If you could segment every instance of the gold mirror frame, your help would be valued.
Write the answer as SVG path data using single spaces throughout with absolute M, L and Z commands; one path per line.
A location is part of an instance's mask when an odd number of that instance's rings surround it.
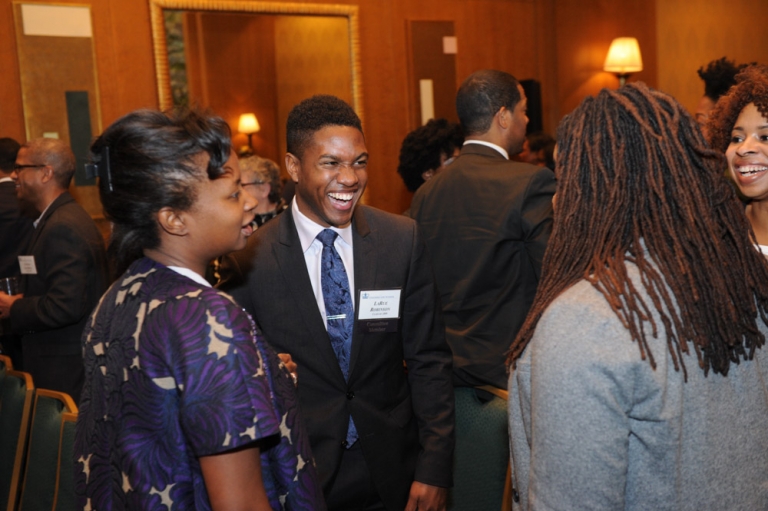
M 342 16 L 348 18 L 353 106 L 359 117 L 363 120 L 363 100 L 362 95 L 359 32 L 359 21 L 358 6 L 350 5 L 271 2 L 240 0 L 149 0 L 156 74 L 158 86 L 159 106 L 162 111 L 173 107 L 166 34 L 163 10 L 220 11 L 260 14 L 305 15 Z

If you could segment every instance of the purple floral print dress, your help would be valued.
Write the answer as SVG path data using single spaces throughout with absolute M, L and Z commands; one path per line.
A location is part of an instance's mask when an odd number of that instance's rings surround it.
M 86 380 L 80 405 L 75 442 L 75 485 L 80 508 L 100 510 L 209 510 L 210 506 L 198 459 L 260 440 L 263 481 L 273 510 L 325 510 L 325 505 L 317 479 L 306 432 L 301 423 L 293 381 L 278 357 L 259 335 L 251 318 L 225 293 L 204 286 L 146 257 L 133 263 L 126 273 L 110 288 L 92 314 L 83 336 Z

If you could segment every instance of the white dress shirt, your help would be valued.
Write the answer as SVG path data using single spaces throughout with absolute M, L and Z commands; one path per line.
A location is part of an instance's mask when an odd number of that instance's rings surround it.
M 472 139 L 470 140 L 466 140 L 462 145 L 475 144 L 483 145 L 493 149 L 500 153 L 505 159 L 509 160 L 509 156 L 507 151 L 501 147 L 493 143 L 481 140 Z
M 322 269 L 321 262 L 323 244 L 315 237 L 326 228 L 311 220 L 299 210 L 295 197 L 291 207 L 301 246 L 317 305 L 327 329 L 326 313 L 321 284 Z M 346 271 L 354 308 L 355 302 L 353 247 L 353 237 L 351 224 L 345 228 L 329 227 L 339 234 L 335 239 L 334 246 L 341 258 Z

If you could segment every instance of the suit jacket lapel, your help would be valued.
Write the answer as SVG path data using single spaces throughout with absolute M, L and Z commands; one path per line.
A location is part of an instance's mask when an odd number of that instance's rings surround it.
M 353 249 L 355 280 L 355 292 L 356 318 L 359 310 L 360 291 L 375 289 L 377 268 L 376 233 L 370 229 L 365 216 L 365 206 L 358 205 L 355 211 L 353 219 Z M 354 375 L 354 366 L 362 348 L 364 333 L 359 327 L 358 321 L 356 320 L 353 335 L 352 347 L 350 359 L 350 380 Z
M 273 254 L 285 280 L 288 284 L 287 292 L 291 294 L 298 314 L 304 322 L 310 335 L 308 344 L 316 348 L 320 356 L 330 368 L 331 373 L 335 375 L 343 382 L 344 378 L 314 297 L 314 291 L 306 268 L 306 264 L 293 217 L 291 208 L 289 208 L 274 221 L 279 221 L 279 242 L 273 246 Z

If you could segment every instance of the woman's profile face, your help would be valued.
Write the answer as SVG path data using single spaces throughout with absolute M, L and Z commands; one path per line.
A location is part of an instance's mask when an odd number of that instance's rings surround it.
M 743 195 L 752 200 L 763 200 L 768 198 L 768 120 L 758 110 L 754 103 L 749 103 L 741 112 L 731 132 L 730 143 L 726 152 L 730 173 Z
M 242 186 L 240 170 L 237 157 L 233 151 L 224 166 L 224 174 L 213 180 L 208 179 L 206 175 L 197 186 L 197 199 L 185 215 L 189 235 L 205 260 L 233 251 L 245 248 L 247 237 L 252 234 L 253 230 L 250 224 L 255 215 L 256 199 L 244 190 Z M 200 156 L 201 168 L 205 169 L 210 158 L 205 154 Z

